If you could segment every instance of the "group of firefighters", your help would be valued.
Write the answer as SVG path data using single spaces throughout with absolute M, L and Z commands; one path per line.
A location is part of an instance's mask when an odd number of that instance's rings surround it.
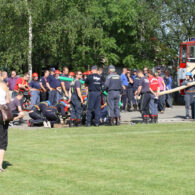
M 17 81 L 12 95 L 15 99 L 13 105 L 17 105 L 17 101 L 20 101 L 22 106 L 23 96 L 24 92 L 30 91 L 31 95 L 31 102 L 29 115 L 31 119 L 27 121 L 29 126 L 42 125 L 45 127 L 52 127 L 56 124 L 60 123 L 67 124 L 71 127 L 80 125 L 91 126 L 91 125 L 98 126 L 102 124 L 113 125 L 120 125 L 120 111 L 124 110 L 128 99 L 133 102 L 133 107 L 140 110 L 143 121 L 143 123 L 157 123 L 158 121 L 159 106 L 164 98 L 163 96 L 159 96 L 159 94 L 164 88 L 165 83 L 160 75 L 160 71 L 154 74 L 151 70 L 133 70 L 133 74 L 129 73 L 127 69 L 123 67 L 123 71 L 121 75 L 117 74 L 114 66 L 110 65 L 108 68 L 108 73 L 106 78 L 102 75 L 103 71 L 96 66 L 93 66 L 90 71 L 82 73 L 81 71 L 73 72 L 69 72 L 69 69 L 65 66 L 62 73 L 54 68 L 45 71 L 44 76 L 39 79 L 37 73 L 32 73 L 32 81 L 28 83 L 30 76 L 27 72 L 24 77 L 17 79 Z M 187 93 L 186 101 L 191 102 L 191 96 Z M 25 115 L 21 112 L 16 118 L 21 118 Z M 188 118 L 189 113 L 185 114 Z M 132 86 L 132 88 L 128 88 L 128 86 Z M 163 105 L 161 109 L 163 110 Z

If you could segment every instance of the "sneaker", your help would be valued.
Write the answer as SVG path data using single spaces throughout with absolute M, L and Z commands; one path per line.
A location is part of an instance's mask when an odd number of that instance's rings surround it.
M 186 119 L 190 119 L 190 116 L 187 115 L 185 118 Z
M 46 129 L 48 126 L 47 122 L 45 121 L 44 120 L 43 125 Z
M 47 121 L 47 127 L 50 128 L 51 128 L 51 124 L 50 121 Z
M 15 126 L 14 125 L 12 120 L 10 123 L 9 121 L 9 126 L 11 127 Z

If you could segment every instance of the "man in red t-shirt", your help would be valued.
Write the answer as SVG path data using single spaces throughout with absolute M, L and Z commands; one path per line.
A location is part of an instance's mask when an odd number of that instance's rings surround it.
M 29 91 L 29 85 L 28 80 L 29 82 L 30 77 L 29 73 L 25 73 L 23 77 L 17 79 L 13 94 L 13 97 L 16 97 L 17 96 L 19 92 L 24 92 L 22 93 L 27 92 Z M 21 101 L 20 99 L 21 106 L 23 109 L 23 103 L 24 99 L 23 97 Z
M 29 73 L 25 73 L 23 77 L 17 79 L 16 84 L 14 90 L 14 91 L 18 93 L 18 92 L 22 92 L 29 91 L 29 85 L 28 80 L 29 82 L 30 77 Z
M 150 71 L 148 72 L 149 88 L 151 93 L 151 97 L 149 105 L 149 107 L 151 115 L 151 122 L 153 123 L 157 123 L 158 119 L 158 99 L 160 88 L 160 86 L 158 80 L 154 75 L 152 71 Z

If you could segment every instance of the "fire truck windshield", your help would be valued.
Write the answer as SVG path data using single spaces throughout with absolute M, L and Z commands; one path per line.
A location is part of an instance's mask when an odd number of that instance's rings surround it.
M 185 44 L 182 48 L 181 62 L 181 63 L 185 63 L 186 61 L 186 47 Z
M 189 61 L 192 60 L 194 60 L 195 62 L 195 46 L 190 46 L 189 55 L 189 59 L 190 57 Z

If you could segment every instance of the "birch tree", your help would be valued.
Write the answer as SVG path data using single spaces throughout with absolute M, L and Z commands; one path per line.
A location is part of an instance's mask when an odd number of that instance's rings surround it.
M 32 41 L 33 37 L 32 30 L 32 14 L 29 1 L 27 0 L 25 0 L 27 8 L 28 14 L 28 42 L 29 40 L 28 45 L 28 74 L 29 72 L 31 79 L 32 77 Z

